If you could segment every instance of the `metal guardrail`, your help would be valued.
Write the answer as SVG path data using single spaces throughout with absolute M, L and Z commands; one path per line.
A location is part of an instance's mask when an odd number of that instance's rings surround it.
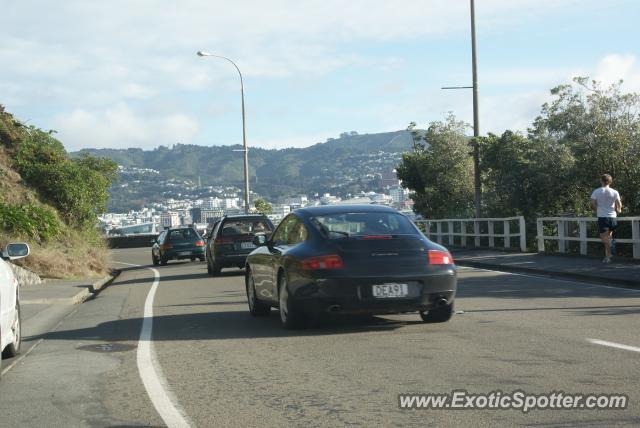
M 538 252 L 545 252 L 545 240 L 552 240 L 558 242 L 558 250 L 561 254 L 567 252 L 567 244 L 570 242 L 579 242 L 580 250 L 580 254 L 587 255 L 587 242 L 601 242 L 600 237 L 587 237 L 587 224 L 590 222 L 597 222 L 597 217 L 543 217 L 537 219 L 537 232 Z M 632 253 L 634 259 L 640 259 L 640 217 L 618 217 L 617 222 L 631 222 L 631 239 L 615 237 L 616 242 L 632 244 Z M 557 235 L 554 236 L 544 235 L 544 222 L 555 222 L 557 229 Z M 570 236 L 569 231 L 569 226 L 573 223 L 578 224 L 578 236 Z
M 457 219 L 415 220 L 414 223 L 424 225 L 425 235 L 430 239 L 435 236 L 435 241 L 444 245 L 443 238 L 447 236 L 447 245 L 454 245 L 455 237 L 459 237 L 460 246 L 467 247 L 467 238 L 473 238 L 473 246 L 477 247 L 481 247 L 481 238 L 488 238 L 488 247 L 492 248 L 496 248 L 496 238 L 502 238 L 504 244 L 499 248 L 511 249 L 511 238 L 519 238 L 519 247 L 521 252 L 526 252 L 527 248 L 526 241 L 526 230 L 525 221 L 523 216 L 515 216 L 517 217 L 497 218 L 479 218 Z M 501 222 L 503 233 L 495 233 L 495 224 Z M 516 233 L 512 232 L 511 227 L 511 222 L 517 222 L 518 226 L 518 230 Z M 482 225 L 486 224 L 487 233 L 481 233 Z M 435 225 L 436 230 L 432 231 L 432 225 Z M 473 232 L 468 231 L 472 228 Z

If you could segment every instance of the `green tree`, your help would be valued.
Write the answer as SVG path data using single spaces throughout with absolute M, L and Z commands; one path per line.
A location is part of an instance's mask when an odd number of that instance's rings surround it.
M 483 210 L 490 216 L 505 216 L 522 215 L 528 218 L 534 218 L 538 216 L 559 214 L 568 210 L 573 211 L 582 202 L 575 199 L 575 190 L 572 186 L 560 185 L 573 179 L 575 161 L 573 155 L 567 147 L 552 139 L 532 139 L 511 131 L 505 131 L 500 137 L 492 134 L 480 138 L 483 197 Z
M 254 206 L 259 213 L 264 214 L 268 214 L 272 213 L 272 207 L 268 202 L 263 199 L 256 199 L 254 202 Z
M 402 160 L 396 169 L 398 177 L 402 181 L 402 185 L 412 191 L 411 196 L 415 203 L 415 210 L 428 218 L 459 217 L 470 215 L 473 211 L 473 166 L 468 137 L 464 134 L 468 125 L 456 119 L 451 113 L 444 122 L 432 122 L 425 131 L 418 130 L 415 123 L 411 123 L 408 128 L 412 135 L 414 143 L 412 152 L 403 154 Z
M 576 77 L 571 84 L 558 86 L 550 91 L 554 98 L 550 103 L 544 104 L 529 133 L 529 138 L 535 141 L 551 141 L 554 145 L 563 147 L 570 151 L 574 159 L 572 174 L 562 177 L 562 181 L 558 181 L 558 188 L 566 188 L 574 202 L 566 201 L 565 209 L 574 211 L 579 214 L 589 214 L 588 197 L 592 189 L 599 184 L 599 178 L 602 173 L 609 172 L 614 178 L 614 185 L 620 192 L 626 207 L 626 212 L 640 213 L 640 129 L 640 93 L 625 93 L 622 89 L 622 80 L 605 88 L 599 83 L 584 77 Z M 547 171 L 555 174 L 555 170 Z

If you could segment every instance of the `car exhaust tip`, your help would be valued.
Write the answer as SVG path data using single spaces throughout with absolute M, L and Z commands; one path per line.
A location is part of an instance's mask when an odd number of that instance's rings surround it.
M 331 305 L 327 307 L 326 311 L 329 312 L 338 312 L 341 310 L 341 306 L 336 304 L 335 305 Z
M 436 305 L 437 307 L 441 307 L 449 305 L 447 299 L 443 298 L 441 298 L 437 300 Z

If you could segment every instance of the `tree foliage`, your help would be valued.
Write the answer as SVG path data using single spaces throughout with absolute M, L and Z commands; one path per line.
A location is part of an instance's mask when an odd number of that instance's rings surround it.
M 397 168 L 398 179 L 402 180 L 403 186 L 413 191 L 412 197 L 415 202 L 415 210 L 430 218 L 454 216 L 459 216 L 471 213 L 473 209 L 473 164 L 470 155 L 469 139 L 465 135 L 465 124 L 450 114 L 444 122 L 439 121 L 431 123 L 425 132 L 416 129 L 416 123 L 411 123 L 408 129 L 412 134 L 414 142 L 413 151 L 403 154 L 402 162 Z
M 535 119 L 527 135 L 507 130 L 500 136 L 492 134 L 478 139 L 480 149 L 484 214 L 492 216 L 523 215 L 529 219 L 546 215 L 590 215 L 589 198 L 591 191 L 598 186 L 600 174 L 609 173 L 614 177 L 614 187 L 620 191 L 625 207 L 623 214 L 640 214 L 640 94 L 623 92 L 622 81 L 605 88 L 597 82 L 581 77 L 574 79 L 573 83 L 551 89 L 552 100 L 542 106 L 540 115 Z M 470 214 L 473 200 L 472 157 L 470 150 L 465 146 L 468 139 L 464 134 L 464 125 L 451 116 L 444 123 L 434 122 L 421 134 L 412 122 L 409 128 L 414 136 L 414 151 L 405 154 L 396 171 L 404 186 L 412 190 L 416 211 L 430 218 L 463 217 Z
M 95 158 L 87 155 L 76 159 L 69 159 L 63 145 L 50 134 L 35 128 L 31 128 L 26 137 L 17 147 L 14 159 L 15 166 L 25 182 L 36 189 L 43 201 L 49 203 L 58 209 L 64 220 L 70 225 L 83 227 L 92 226 L 95 222 L 97 214 L 105 211 L 108 198 L 108 190 L 116 176 L 117 165 L 110 160 Z
M 272 212 L 272 207 L 268 202 L 263 199 L 256 199 L 254 202 L 254 206 L 259 213 L 264 214 L 271 214 Z

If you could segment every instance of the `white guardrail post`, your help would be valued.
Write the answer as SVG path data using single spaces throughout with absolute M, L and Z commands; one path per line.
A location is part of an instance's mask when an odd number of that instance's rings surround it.
M 526 252 L 527 248 L 526 237 L 526 225 L 525 220 L 523 216 L 518 217 L 519 223 L 520 252 Z
M 510 248 L 510 222 L 509 220 L 505 220 L 503 221 L 504 241 L 504 248 L 506 249 Z
M 636 219 L 631 221 L 632 225 L 633 255 L 633 259 L 640 259 L 640 219 Z
M 565 239 L 567 235 L 566 232 L 566 222 L 561 219 L 557 220 L 558 251 L 561 253 L 565 253 L 566 251 L 566 241 Z
M 580 249 L 580 254 L 583 255 L 587 255 L 587 224 L 585 220 L 580 220 L 579 223 L 579 227 Z
M 538 218 L 536 223 L 537 225 L 537 232 L 538 248 L 538 252 L 545 252 L 544 235 L 543 220 L 540 218 Z
M 488 233 L 489 243 L 489 247 L 495 247 L 495 239 L 494 228 L 494 224 L 492 220 L 487 220 L 488 226 Z
M 475 234 L 474 243 L 475 247 L 480 247 L 481 242 L 480 231 L 480 223 L 478 220 L 474 220 L 474 236 Z

